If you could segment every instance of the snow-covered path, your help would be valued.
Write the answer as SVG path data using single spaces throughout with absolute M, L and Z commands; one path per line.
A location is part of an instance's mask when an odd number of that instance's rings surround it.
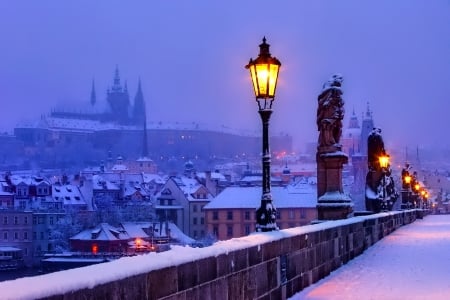
M 365 253 L 349 262 L 323 279 L 293 296 L 291 300 L 306 299 L 396 299 L 450 299 L 450 215 L 430 215 L 421 220 L 418 220 L 412 224 L 400 228 L 371 247 Z

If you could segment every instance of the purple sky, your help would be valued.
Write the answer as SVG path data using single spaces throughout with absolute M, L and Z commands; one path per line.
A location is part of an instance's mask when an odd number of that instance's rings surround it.
M 119 66 L 122 79 L 126 79 L 133 100 L 139 76 L 141 77 L 149 121 L 173 121 L 221 124 L 229 127 L 260 130 L 260 123 L 248 73 L 244 66 L 251 57 L 256 58 L 262 37 L 266 36 L 272 52 L 282 63 L 278 92 L 270 128 L 273 133 L 287 132 L 294 136 L 296 146 L 316 139 L 317 131 L 315 123 L 318 94 L 323 83 L 334 73 L 342 73 L 344 77 L 344 98 L 348 117 L 354 108 L 359 118 L 369 100 L 377 126 L 382 128 L 386 144 L 398 147 L 422 145 L 450 143 L 447 119 L 450 109 L 450 6 L 449 0 L 311 1 L 130 1 L 4 1 L 0 2 L 0 30 L 1 34 L 0 87 L 1 108 L 0 129 L 10 131 L 21 120 L 35 120 L 55 107 L 70 103 L 82 107 L 88 103 L 92 79 L 95 78 L 98 102 L 104 102 L 106 88 L 111 84 L 115 65 Z

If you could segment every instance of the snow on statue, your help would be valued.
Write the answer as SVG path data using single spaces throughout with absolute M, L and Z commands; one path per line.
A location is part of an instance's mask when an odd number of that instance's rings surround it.
M 341 96 L 343 93 L 341 89 L 343 78 L 341 74 L 335 74 L 324 84 L 323 89 L 318 98 L 317 123 L 319 134 L 318 145 L 319 147 L 328 146 L 339 145 L 340 138 L 342 133 L 342 121 L 344 117 L 344 102 Z

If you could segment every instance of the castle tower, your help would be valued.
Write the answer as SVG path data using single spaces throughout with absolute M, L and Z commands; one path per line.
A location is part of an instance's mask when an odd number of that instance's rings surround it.
M 367 140 L 369 135 L 372 131 L 375 126 L 374 123 L 372 116 L 372 111 L 371 111 L 369 106 L 369 102 L 367 102 L 367 109 L 362 121 L 361 136 L 359 146 L 360 151 L 361 155 L 366 156 L 367 156 Z
M 116 66 L 115 74 L 112 87 L 107 92 L 107 102 L 109 103 L 111 112 L 111 120 L 121 124 L 125 124 L 129 123 L 129 111 L 130 107 L 129 98 L 127 87 L 123 88 L 120 82 L 120 79 L 118 67 Z
M 141 80 L 139 79 L 138 85 L 138 89 L 136 93 L 134 101 L 133 114 L 133 123 L 138 124 L 142 124 L 147 121 L 146 120 L 146 108 L 141 85 Z
M 92 82 L 92 85 L 90 97 L 90 103 L 92 107 L 94 107 L 96 103 L 96 99 L 95 84 L 94 79 Z
M 356 153 L 361 151 L 360 150 L 361 128 L 359 125 L 359 121 L 355 113 L 354 108 L 349 121 L 349 126 L 343 131 L 343 135 L 341 141 L 342 147 L 342 151 L 348 154 L 350 158 Z

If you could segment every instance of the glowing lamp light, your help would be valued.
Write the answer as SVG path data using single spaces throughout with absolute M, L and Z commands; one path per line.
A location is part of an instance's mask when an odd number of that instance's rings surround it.
M 142 239 L 138 238 L 135 239 L 135 244 L 137 248 L 141 248 L 142 244 Z
M 406 184 L 410 184 L 412 179 L 413 178 L 409 175 L 406 175 L 404 178 L 404 180 Z
M 281 65 L 280 61 L 276 58 L 271 56 L 269 49 L 270 45 L 266 43 L 266 37 L 263 38 L 263 43 L 259 45 L 260 49 L 260 52 L 258 56 L 255 60 L 251 59 L 250 60 L 246 67 L 250 72 L 256 99 L 269 99 L 274 100 L 279 71 Z
M 97 254 L 98 252 L 98 245 L 97 244 L 93 244 L 92 247 L 91 251 L 92 251 L 93 254 Z
M 379 159 L 380 167 L 386 169 L 388 167 L 389 163 L 389 156 L 387 155 L 383 155 L 379 157 Z
M 417 190 L 417 193 L 420 189 L 420 185 L 419 184 L 415 184 L 414 188 L 416 192 Z

